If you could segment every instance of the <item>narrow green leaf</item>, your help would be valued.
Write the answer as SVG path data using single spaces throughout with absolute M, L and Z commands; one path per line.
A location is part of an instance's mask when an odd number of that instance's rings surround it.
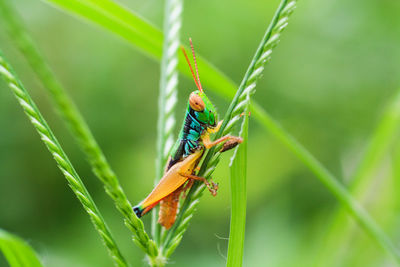
M 74 14 L 93 22 L 119 36 L 138 47 L 141 51 L 145 52 L 148 56 L 159 59 L 161 58 L 161 51 L 162 35 L 161 31 L 149 24 L 137 15 L 130 12 L 111 1 L 104 0 L 100 1 L 82 0 L 45 0 L 54 4 L 63 10 L 67 10 Z M 151 34 L 151 38 L 147 37 Z
M 143 19 L 138 15 L 113 1 L 107 0 L 96 1 L 94 0 L 42 0 L 51 3 L 60 8 L 102 27 L 104 29 L 106 29 L 127 41 L 142 52 L 154 59 L 161 60 L 162 56 L 163 42 L 164 37 L 162 31 Z M 234 82 L 209 62 L 197 53 L 196 56 L 203 80 L 205 85 L 211 88 L 217 93 L 225 97 L 229 98 L 233 97 L 237 87 Z M 179 54 L 178 70 L 187 77 L 191 77 L 190 71 L 187 67 L 183 54 Z
M 243 138 L 243 143 L 237 147 L 233 156 L 230 168 L 231 198 L 231 213 L 230 230 L 228 247 L 227 266 L 230 267 L 241 267 L 243 262 L 243 256 L 245 232 L 246 214 L 246 207 L 247 195 L 246 191 L 247 163 L 247 153 L 248 131 L 248 116 L 245 114 L 243 124 L 240 136 Z
M 0 249 L 3 253 L 10 266 L 11 267 L 27 267 L 25 266 L 34 267 L 41 267 L 43 266 L 35 252 L 25 241 L 14 235 L 9 233 L 4 230 L 0 229 Z

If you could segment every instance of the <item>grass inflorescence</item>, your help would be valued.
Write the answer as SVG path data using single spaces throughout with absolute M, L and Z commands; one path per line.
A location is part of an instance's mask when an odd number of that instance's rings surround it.
M 117 266 L 129 266 L 122 255 L 112 236 L 110 231 L 97 207 L 79 176 L 61 147 L 61 146 L 28 93 L 16 76 L 9 64 L 5 60 L 1 51 L 0 52 L 0 74 L 7 83 L 10 88 L 33 125 L 39 134 L 42 140 L 52 155 L 61 171 L 67 180 L 70 187 L 88 214 L 91 219 L 93 224 L 101 237 L 111 256 Z
M 180 42 L 179 40 L 181 25 L 181 16 L 183 8 L 183 4 L 182 0 L 166 0 L 164 10 L 164 27 L 163 54 L 160 65 L 161 69 L 158 104 L 158 109 L 157 150 L 155 186 L 164 174 L 164 167 L 167 161 L 171 149 L 175 142 L 173 133 L 175 126 L 175 118 L 174 113 L 177 100 L 178 76 L 178 50 Z M 158 206 L 152 210 L 152 235 L 158 244 L 161 238 L 161 227 L 157 222 Z

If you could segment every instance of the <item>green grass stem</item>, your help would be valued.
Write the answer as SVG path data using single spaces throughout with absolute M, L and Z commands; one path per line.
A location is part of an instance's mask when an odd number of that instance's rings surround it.
M 10 66 L 6 61 L 1 51 L 0 52 L 0 74 L 4 79 L 10 88 L 33 125 L 39 134 L 42 140 L 52 155 L 61 171 L 67 180 L 70 187 L 88 214 L 90 218 L 101 238 L 116 266 L 129 266 L 122 255 L 111 234 L 101 214 L 91 197 L 84 184 L 72 165 L 64 151 L 37 107 L 26 90 L 18 79 Z
M 166 0 L 164 10 L 164 27 L 163 54 L 160 65 L 161 69 L 158 104 L 158 118 L 157 141 L 156 176 L 154 185 L 156 185 L 164 174 L 164 168 L 169 156 L 170 151 L 175 141 L 173 134 L 176 120 L 174 114 L 175 108 L 177 101 L 178 75 L 177 67 L 178 63 L 178 50 L 180 42 L 179 37 L 181 26 L 181 16 L 183 8 L 183 0 Z M 157 207 L 152 210 L 152 235 L 158 245 L 160 243 L 161 233 L 161 227 L 157 222 L 159 208 Z
M 244 140 L 242 144 L 236 148 L 231 160 L 230 169 L 231 199 L 231 210 L 230 229 L 228 246 L 227 267 L 241 267 L 243 263 L 243 257 L 245 234 L 246 214 L 247 192 L 246 182 L 247 176 L 247 153 L 248 131 L 248 125 L 249 117 L 245 114 L 239 136 L 241 136 Z M 248 104 L 245 113 L 248 113 Z

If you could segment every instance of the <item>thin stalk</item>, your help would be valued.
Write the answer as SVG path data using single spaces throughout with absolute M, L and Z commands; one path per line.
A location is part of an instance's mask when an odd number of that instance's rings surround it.
M 175 119 L 174 112 L 177 100 L 178 74 L 177 68 L 178 62 L 179 36 L 181 25 L 181 17 L 183 6 L 182 0 L 165 0 L 164 25 L 164 33 L 165 37 L 163 43 L 163 55 L 161 61 L 161 73 L 159 90 L 158 109 L 159 107 L 158 118 L 157 144 L 156 175 L 154 183 L 156 185 L 164 174 L 164 167 L 168 158 L 171 149 L 174 143 L 173 131 L 175 126 Z M 157 222 L 157 218 L 159 209 L 158 206 L 152 210 L 152 235 L 157 244 L 160 244 L 161 227 Z
M 39 79 L 43 84 L 45 89 L 49 94 L 57 110 L 70 130 L 82 150 L 88 159 L 94 173 L 103 184 L 106 192 L 113 199 L 116 206 L 123 216 L 125 224 L 133 234 L 134 242 L 138 244 L 145 252 L 153 257 L 157 255 L 157 249 L 144 230 L 142 221 L 137 218 L 132 209 L 132 207 L 115 174 L 111 168 L 106 158 L 96 141 L 88 126 L 66 91 L 56 78 L 54 74 L 43 58 L 25 29 L 20 18 L 17 13 L 12 7 L 9 0 L 0 0 L 0 12 L 11 37 L 18 47 Z
M 122 255 L 112 236 L 106 223 L 82 181 L 72 165 L 64 151 L 45 120 L 42 116 L 39 110 L 22 84 L 16 76 L 11 67 L 4 58 L 2 53 L 0 50 L 0 74 L 12 91 L 23 109 L 40 136 L 42 140 L 52 155 L 67 180 L 69 185 L 84 208 L 87 212 L 92 222 L 93 223 L 116 266 L 129 266 Z

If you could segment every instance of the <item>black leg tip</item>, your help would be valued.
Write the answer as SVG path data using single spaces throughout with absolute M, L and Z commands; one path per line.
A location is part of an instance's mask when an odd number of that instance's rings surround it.
M 143 209 L 140 209 L 140 207 L 136 206 L 132 208 L 134 209 L 133 210 L 137 217 L 139 218 L 143 217 L 142 216 Z

